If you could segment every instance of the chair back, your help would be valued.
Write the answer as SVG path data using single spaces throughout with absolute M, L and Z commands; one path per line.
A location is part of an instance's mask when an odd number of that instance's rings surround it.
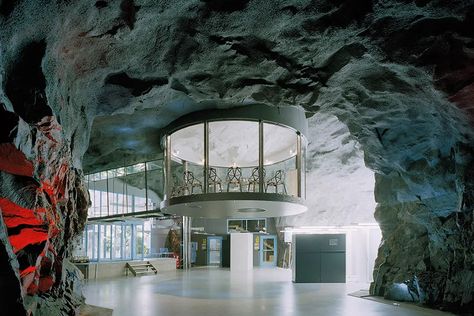
M 252 169 L 252 172 L 250 177 L 249 180 L 257 182 L 259 181 L 259 167 L 256 167 Z M 266 171 L 264 167 L 263 169 L 263 178 L 267 177 L 266 176 Z
M 216 182 L 216 181 L 218 177 L 217 178 L 217 173 L 216 169 L 211 167 L 209 170 L 208 177 L 210 181 L 215 182 Z
M 183 175 L 183 180 L 185 184 L 193 184 L 195 177 L 194 179 L 194 175 L 193 172 L 189 171 L 185 171 Z
M 283 179 L 284 174 L 282 170 L 277 170 L 275 173 L 275 179 L 277 183 L 281 183 Z
M 234 181 L 240 181 L 240 180 L 242 176 L 241 168 L 239 167 L 230 167 L 228 169 L 226 177 L 227 181 L 231 182 Z

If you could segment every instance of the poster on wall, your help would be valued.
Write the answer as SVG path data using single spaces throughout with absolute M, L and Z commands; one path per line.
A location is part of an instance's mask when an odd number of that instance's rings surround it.
M 260 241 L 260 236 L 258 235 L 255 236 L 254 250 L 258 251 L 260 246 L 259 243 L 260 243 L 259 239 Z

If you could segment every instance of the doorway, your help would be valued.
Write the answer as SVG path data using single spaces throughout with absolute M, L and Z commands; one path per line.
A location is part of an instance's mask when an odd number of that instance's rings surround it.
M 260 267 L 275 267 L 277 263 L 277 243 L 276 236 L 272 235 L 260 235 Z
M 207 239 L 207 248 L 208 260 L 207 264 L 213 266 L 221 266 L 222 264 L 222 239 L 224 239 L 220 236 L 208 236 Z

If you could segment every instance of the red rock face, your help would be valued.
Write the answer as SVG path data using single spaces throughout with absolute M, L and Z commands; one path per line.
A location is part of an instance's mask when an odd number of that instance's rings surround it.
M 0 170 L 13 174 L 18 175 L 32 177 L 34 171 L 32 162 L 26 159 L 25 155 L 12 144 L 10 143 L 4 143 L 0 145 Z
M 76 174 L 69 164 L 70 156 L 64 144 L 61 127 L 54 117 L 44 117 L 37 125 L 37 137 L 34 149 L 35 160 L 31 161 L 26 158 L 24 154 L 11 143 L 0 144 L 0 170 L 29 183 L 28 192 L 30 203 L 25 203 L 21 198 L 9 197 L 0 197 L 0 213 L 6 226 L 9 245 L 18 262 L 18 272 L 24 300 L 29 296 L 33 297 L 38 294 L 51 292 L 53 288 L 61 288 L 64 281 L 62 262 L 64 256 L 69 250 L 70 239 L 83 228 L 83 220 L 74 223 L 73 219 L 78 217 L 74 208 L 78 205 L 71 204 L 70 192 L 79 193 L 83 196 L 77 196 L 83 201 L 87 201 L 84 191 L 77 190 L 72 183 L 76 183 Z M 86 212 L 87 203 L 85 203 L 79 214 Z M 25 310 L 33 310 L 26 303 Z

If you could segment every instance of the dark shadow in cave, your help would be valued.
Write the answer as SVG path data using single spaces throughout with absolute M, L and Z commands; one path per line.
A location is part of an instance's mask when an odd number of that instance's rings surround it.
M 43 117 L 52 115 L 52 110 L 48 105 L 45 91 L 46 81 L 41 66 L 41 62 L 45 53 L 46 45 L 45 40 L 37 42 L 32 42 L 26 45 L 22 50 L 16 63 L 9 69 L 5 89 L 6 94 L 12 103 L 14 110 L 22 119 L 31 124 L 39 122 Z
M 10 259 L 6 250 L 3 244 L 4 243 L 0 243 L 0 304 L 2 312 L 5 312 L 12 316 L 17 315 L 26 315 L 26 312 L 23 306 L 22 301 L 20 287 L 20 282 L 11 268 L 10 263 Z

